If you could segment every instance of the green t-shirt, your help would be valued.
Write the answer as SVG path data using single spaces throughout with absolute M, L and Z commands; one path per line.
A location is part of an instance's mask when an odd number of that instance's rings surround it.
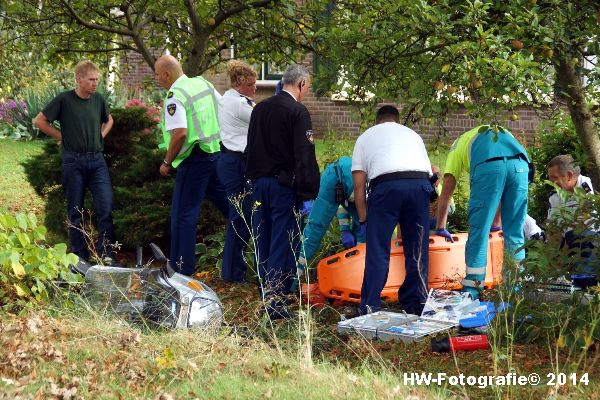
M 458 182 L 462 173 L 469 173 L 470 163 L 470 156 L 471 146 L 478 133 L 480 126 L 478 126 L 468 131 L 459 136 L 452 145 L 447 157 L 444 172 L 444 174 L 449 174 L 455 177 Z
M 42 111 L 42 112 L 50 122 L 58 120 L 60 124 L 62 135 L 62 145 L 65 150 L 81 153 L 102 151 L 104 142 L 101 133 L 101 125 L 107 122 L 109 117 L 108 107 L 103 97 L 97 93 L 93 93 L 89 99 L 81 99 L 73 89 L 62 93 L 55 97 Z

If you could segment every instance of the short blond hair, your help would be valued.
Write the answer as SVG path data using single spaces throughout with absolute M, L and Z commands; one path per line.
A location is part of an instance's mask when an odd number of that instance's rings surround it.
M 237 60 L 232 60 L 228 62 L 227 68 L 227 72 L 230 80 L 231 87 L 237 87 L 248 83 L 252 78 L 256 79 L 257 75 L 256 71 L 249 65 L 241 61 Z
M 76 65 L 75 70 L 75 76 L 77 77 L 81 77 L 85 76 L 91 71 L 98 72 L 99 68 L 96 64 L 89 60 L 82 60 Z

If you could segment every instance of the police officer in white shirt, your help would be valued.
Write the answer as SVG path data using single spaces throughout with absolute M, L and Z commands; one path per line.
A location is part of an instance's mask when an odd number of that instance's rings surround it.
M 402 234 L 405 259 L 406 277 L 399 291 L 399 303 L 407 313 L 420 315 L 427 295 L 429 235 L 429 199 L 433 188 L 428 178 L 432 175 L 431 166 L 422 138 L 415 132 L 399 123 L 399 113 L 396 107 L 387 105 L 381 107 L 377 112 L 375 125 L 364 132 L 356 141 L 352 159 L 352 167 L 355 203 L 362 229 L 366 232 L 366 263 L 361 295 L 360 313 L 364 314 L 379 310 L 381 302 L 380 296 L 388 277 L 391 244 L 390 239 L 396 223 L 400 224 Z M 366 194 L 366 180 L 370 181 L 370 193 L 367 203 Z
M 227 71 L 230 80 L 231 88 L 225 92 L 219 103 L 219 119 L 221 130 L 221 155 L 218 162 L 217 173 L 220 180 L 224 186 L 230 201 L 229 210 L 229 223 L 227 228 L 221 273 L 222 279 L 229 282 L 245 282 L 246 266 L 243 255 L 244 248 L 248 242 L 250 235 L 248 228 L 250 224 L 250 195 L 241 195 L 244 191 L 246 167 L 246 157 L 244 153 L 247 143 L 248 128 L 252 111 L 255 104 L 253 98 L 256 92 L 256 82 L 257 74 L 250 65 L 237 60 L 233 60 L 228 63 Z
M 548 213 L 548 219 L 556 219 L 560 218 L 560 209 L 566 210 L 572 213 L 577 212 L 579 205 L 576 199 L 570 195 L 575 192 L 575 188 L 581 188 L 585 193 L 594 194 L 594 190 L 590 178 L 580 174 L 580 168 L 575 162 L 571 155 L 560 155 L 555 157 L 549 162 L 547 171 L 549 179 L 562 189 L 562 193 L 553 192 L 549 199 L 550 207 Z M 590 249 L 594 247 L 593 243 L 597 238 L 598 234 L 595 227 L 591 227 L 580 234 L 575 234 L 572 227 L 567 228 L 563 234 L 563 245 L 566 244 L 569 249 L 577 248 L 586 249 Z M 582 257 L 589 257 L 591 252 L 582 252 Z

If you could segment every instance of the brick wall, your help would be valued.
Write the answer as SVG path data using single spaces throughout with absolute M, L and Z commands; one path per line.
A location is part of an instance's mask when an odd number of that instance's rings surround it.
M 119 73 L 122 84 L 130 89 L 134 90 L 142 88 L 147 83 L 154 79 L 154 72 L 139 53 L 133 52 L 128 52 L 120 59 L 119 68 Z
M 342 101 L 334 101 L 327 97 L 317 97 L 314 92 L 310 91 L 303 100 L 311 114 L 314 129 L 317 136 L 329 131 L 357 136 L 361 133 L 358 111 Z M 430 141 L 439 136 L 445 142 L 450 142 L 459 135 L 477 124 L 475 120 L 468 117 L 465 109 L 461 107 L 448 115 L 447 119 L 441 124 L 435 122 L 428 124 L 422 121 L 410 127 L 422 135 L 425 141 Z M 121 61 L 120 66 L 121 80 L 124 85 L 134 90 L 144 87 L 146 83 L 153 79 L 153 71 L 138 53 L 128 53 Z M 498 120 L 515 134 L 529 139 L 535 135 L 538 126 L 542 118 L 537 111 L 526 107 L 515 109 L 515 113 L 520 117 L 517 121 Z M 220 93 L 224 93 L 229 87 L 228 79 L 224 71 L 214 71 L 203 74 L 207 79 L 212 82 Z M 257 102 L 273 94 L 276 82 L 259 82 L 256 97 Z M 310 62 L 309 56 L 306 62 Z

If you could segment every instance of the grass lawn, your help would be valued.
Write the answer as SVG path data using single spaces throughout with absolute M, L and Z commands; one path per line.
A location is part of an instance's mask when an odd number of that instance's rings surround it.
M 511 321 L 498 320 L 498 324 L 489 336 L 493 346 L 492 350 L 440 354 L 431 351 L 429 340 L 410 344 L 372 341 L 353 336 L 339 336 L 335 326 L 343 315 L 350 315 L 356 308 L 351 304 L 329 304 L 312 310 L 308 319 L 306 307 L 295 306 L 302 317 L 271 324 L 260 316 L 261 303 L 255 284 L 229 284 L 221 281 L 215 266 L 209 265 L 203 268 L 202 277 L 219 295 L 225 307 L 225 325 L 219 332 L 175 331 L 152 331 L 120 322 L 106 313 L 91 309 L 75 292 L 57 291 L 50 306 L 41 306 L 22 316 L 0 315 L 0 399 L 54 398 L 119 399 L 436 399 L 456 398 L 485 399 L 599 399 L 600 393 L 597 378 L 600 374 L 600 349 L 597 343 L 586 350 L 564 347 L 557 348 L 554 341 L 529 344 L 511 341 L 513 337 L 499 334 L 502 324 L 512 325 Z M 2 140 L 0 144 L 1 203 L 2 211 L 32 211 L 41 216 L 44 201 L 37 196 L 27 182 L 19 162 L 41 150 L 41 142 L 15 142 Z M 404 384 L 404 372 L 473 376 L 515 374 L 526 376 L 535 372 L 541 376 L 541 385 L 481 387 L 477 385 L 425 384 Z M 589 384 L 568 382 L 563 385 L 547 385 L 549 373 L 588 373 Z M 351 143 L 342 142 L 331 144 L 317 144 L 320 154 L 327 154 L 328 146 L 343 146 L 351 152 Z M 432 161 L 443 165 L 443 153 L 432 155 Z
M 37 195 L 27 180 L 21 163 L 30 157 L 40 153 L 42 149 L 43 142 L 38 140 L 34 141 L 15 141 L 8 139 L 0 139 L 0 212 L 33 212 L 36 216 L 41 217 L 44 211 L 44 203 L 42 198 Z

